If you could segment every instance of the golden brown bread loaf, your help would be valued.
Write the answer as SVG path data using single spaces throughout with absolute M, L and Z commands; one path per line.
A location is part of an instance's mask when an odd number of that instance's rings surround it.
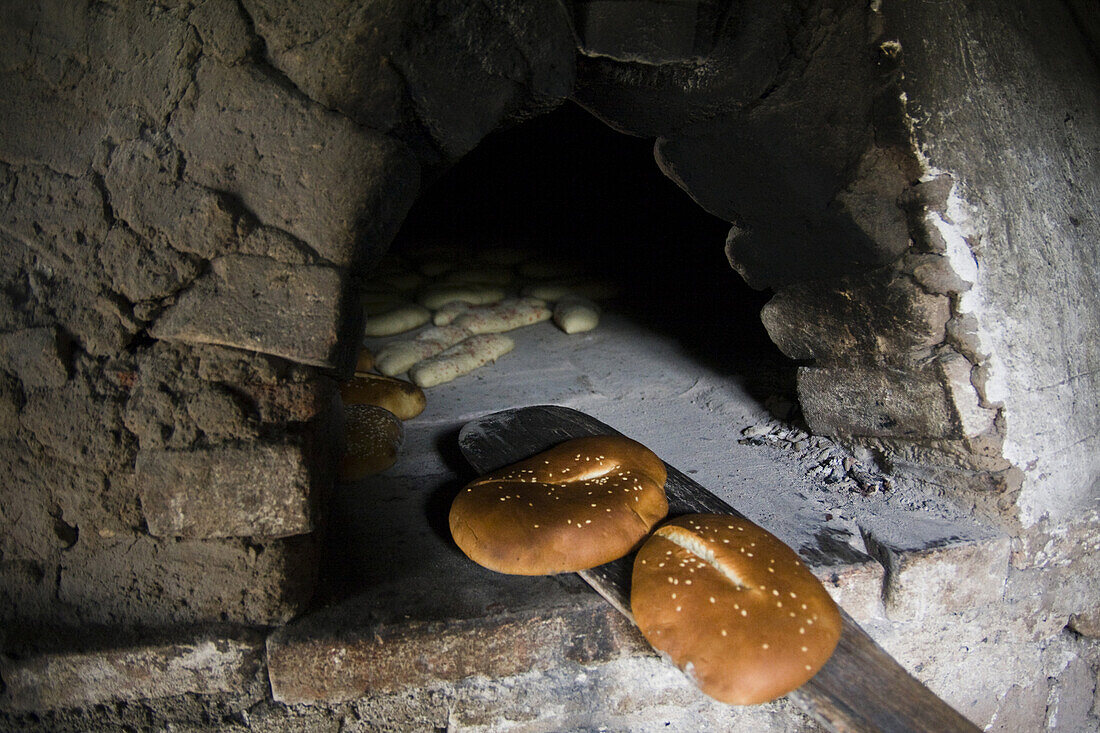
M 450 529 L 457 544 L 474 562 L 498 572 L 523 575 L 537 575 L 579 571 L 615 560 L 631 551 L 669 511 L 664 489 L 667 471 L 662 461 L 643 445 L 618 435 L 570 439 L 540 454 L 484 476 L 467 485 L 454 500 L 450 514 Z
M 679 517 L 658 528 L 637 553 L 632 578 L 631 603 L 634 618 L 646 639 L 688 674 L 705 694 L 730 704 L 756 704 L 780 697 L 808 681 L 831 655 L 840 637 L 841 619 L 834 601 L 793 550 L 762 528 L 745 519 L 724 515 L 699 514 Z
M 358 404 L 373 405 L 384 408 L 403 420 L 411 419 L 421 413 L 426 405 L 426 396 L 421 388 L 407 381 L 369 373 L 356 375 L 340 385 L 341 397 L 345 405 Z
M 375 361 L 373 353 L 365 347 L 361 347 L 357 355 L 357 359 L 354 371 L 355 375 L 369 374 L 373 368 Z

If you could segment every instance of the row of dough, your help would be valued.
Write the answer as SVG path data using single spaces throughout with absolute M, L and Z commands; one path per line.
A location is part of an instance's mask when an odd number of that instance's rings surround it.
M 424 388 L 448 382 L 496 360 L 514 349 L 514 341 L 502 333 L 518 328 L 553 319 L 565 333 L 577 333 L 593 329 L 598 323 L 599 311 L 596 305 L 586 299 L 574 297 L 564 298 L 556 303 L 553 310 L 541 299 L 528 297 L 506 299 L 489 305 L 474 305 L 464 301 L 448 301 L 434 313 L 433 325 L 411 338 L 390 342 L 379 350 L 376 360 L 377 371 L 388 376 L 396 376 L 408 372 L 411 381 Z M 404 309 L 405 321 L 401 333 L 427 324 L 432 315 L 425 307 L 421 313 Z M 369 330 L 367 335 L 377 335 Z
M 367 316 L 364 331 L 365 337 L 385 337 L 401 334 L 421 327 L 430 322 L 437 326 L 466 325 L 479 327 L 481 332 L 501 332 L 550 318 L 565 332 L 570 334 L 591 330 L 598 324 L 599 308 L 588 298 L 573 294 L 564 294 L 552 299 L 543 298 L 529 295 L 516 298 L 495 297 L 499 291 L 486 291 L 481 288 L 447 292 L 447 300 L 426 299 L 430 306 L 419 303 L 404 303 L 382 312 Z M 515 323 L 515 319 L 524 317 L 515 311 L 546 309 L 546 317 L 527 323 Z M 553 310 L 549 310 L 548 303 L 553 303 Z

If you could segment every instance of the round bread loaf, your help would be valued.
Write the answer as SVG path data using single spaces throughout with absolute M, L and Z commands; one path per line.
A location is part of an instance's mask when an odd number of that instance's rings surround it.
M 340 385 L 341 397 L 345 405 L 358 404 L 374 405 L 386 409 L 402 420 L 412 419 L 421 413 L 426 405 L 426 398 L 422 389 L 410 382 L 390 377 L 366 373 L 356 375 Z
M 790 548 L 762 528 L 745 519 L 724 515 L 699 514 L 679 517 L 658 528 L 637 553 L 632 576 L 631 605 L 635 620 L 646 639 L 692 678 L 704 693 L 722 702 L 741 705 L 761 703 L 782 696 L 809 680 L 829 659 L 840 637 L 841 619 L 836 606 L 822 585 Z
M 667 471 L 662 461 L 643 445 L 618 435 L 572 439 L 523 461 L 483 476 L 464 487 L 452 504 L 449 521 L 452 535 L 460 548 L 473 561 L 489 569 L 508 574 L 540 575 L 579 571 L 615 560 L 631 551 L 669 511 L 664 489 Z
M 404 439 L 404 427 L 400 420 L 392 413 L 380 407 L 362 404 L 349 404 L 344 406 L 346 448 L 340 469 L 340 480 L 345 481 L 354 481 L 385 470 L 394 464 Z

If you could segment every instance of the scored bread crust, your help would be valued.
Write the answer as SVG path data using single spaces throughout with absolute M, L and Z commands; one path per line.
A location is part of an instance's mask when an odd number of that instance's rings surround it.
M 498 572 L 522 575 L 539 575 L 574 572 L 610 562 L 630 552 L 669 511 L 664 488 L 667 472 L 664 463 L 644 445 L 620 436 L 598 436 L 569 440 L 530 458 L 481 477 L 464 487 L 452 504 L 449 521 L 453 538 L 465 554 L 478 564 Z
M 644 543 L 635 560 L 630 603 L 635 620 L 646 639 L 688 674 L 705 694 L 728 704 L 755 704 L 775 699 L 805 683 L 827 662 L 840 638 L 841 620 L 837 607 L 820 582 L 789 547 L 762 528 L 745 519 L 724 515 L 685 515 L 663 525 Z

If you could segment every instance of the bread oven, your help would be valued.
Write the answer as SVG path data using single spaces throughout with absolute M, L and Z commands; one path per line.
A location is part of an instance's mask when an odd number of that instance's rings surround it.
M 415 2 L 344 0 L 309 8 L 276 0 L 206 0 L 202 2 L 5 8 L 0 123 L 0 332 L 0 410 L 7 480 L 0 503 L 0 594 L 4 627 L 0 713 L 5 725 L 44 730 L 160 725 L 270 729 L 293 725 L 409 729 L 795 729 L 812 724 L 790 701 L 737 709 L 711 702 L 653 653 L 630 624 L 573 576 L 517 579 L 477 569 L 451 546 L 445 510 L 471 469 L 458 452 L 458 427 L 493 410 L 545 402 L 575 408 L 611 423 L 775 533 L 800 553 L 842 606 L 912 673 L 973 721 L 991 729 L 1096 729 L 1098 416 L 1097 143 L 1099 139 L 1096 11 L 1080 1 L 1006 9 L 994 3 L 685 1 Z M 364 295 L 392 261 L 442 240 L 474 260 L 502 246 L 523 245 L 543 264 L 573 263 L 615 290 L 594 330 L 567 335 L 546 322 L 515 332 L 516 349 L 484 370 L 432 388 L 391 470 L 359 482 L 334 482 L 342 433 L 339 394 L 361 340 Z

